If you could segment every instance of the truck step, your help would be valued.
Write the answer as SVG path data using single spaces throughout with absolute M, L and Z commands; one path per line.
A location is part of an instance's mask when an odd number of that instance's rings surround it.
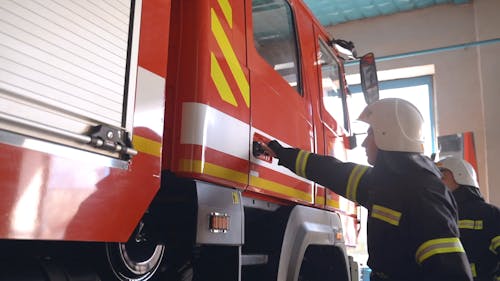
M 260 254 L 250 254 L 248 255 L 242 255 L 241 258 L 241 262 L 242 266 L 256 265 L 260 265 L 267 264 L 268 262 L 268 255 Z

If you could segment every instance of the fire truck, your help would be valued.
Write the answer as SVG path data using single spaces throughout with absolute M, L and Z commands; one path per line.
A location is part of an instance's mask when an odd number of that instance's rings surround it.
M 0 3 L 0 227 L 0 245 L 3 255 L 0 265 L 0 280 L 143 280 L 352 280 L 346 247 L 355 245 L 358 225 L 357 206 L 344 198 L 277 165 L 277 160 L 263 153 L 261 143 L 276 139 L 286 146 L 293 146 L 345 160 L 346 152 L 353 144 L 347 108 L 348 91 L 343 68 L 344 59 L 334 46 L 345 41 L 333 40 L 301 0 L 107 0 L 69 1 L 5 0 Z

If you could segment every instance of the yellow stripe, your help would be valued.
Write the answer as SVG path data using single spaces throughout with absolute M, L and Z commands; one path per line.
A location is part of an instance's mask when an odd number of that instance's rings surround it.
M 474 229 L 477 230 L 482 230 L 483 228 L 483 221 L 481 220 L 477 220 L 475 221 L 475 225 Z
M 201 173 L 225 179 L 244 184 L 247 184 L 248 175 L 237 171 L 206 162 L 203 162 L 199 160 L 193 160 L 181 159 L 179 165 L 179 170 L 183 172 L 188 172 Z M 301 200 L 312 203 L 313 196 L 312 193 L 308 193 L 295 189 L 291 187 L 257 177 L 251 175 L 250 180 L 250 184 L 255 187 L 285 195 L 289 197 L 301 199 Z
M 316 196 L 315 199 L 315 203 L 318 204 L 325 204 L 325 197 L 323 196 Z
M 392 225 L 398 226 L 399 222 L 392 219 L 384 216 L 380 214 L 376 213 L 372 213 L 371 217 L 379 219 L 388 223 Z
M 340 207 L 340 205 L 339 200 L 337 200 L 327 199 L 326 204 L 328 206 L 339 209 Z
M 346 191 L 346 195 L 347 199 L 351 200 L 356 202 L 357 193 L 357 189 L 361 178 L 368 168 L 367 166 L 357 165 L 352 170 L 348 180 Z
M 497 254 L 496 248 L 500 247 L 500 235 L 495 237 L 491 240 L 490 248 L 489 246 L 490 251 L 491 251 L 496 254 Z
M 199 160 L 195 160 L 181 159 L 179 165 L 179 169 L 183 172 L 187 172 L 200 173 L 225 179 L 233 181 L 238 183 L 247 184 L 248 180 L 248 174 L 244 173 L 206 162 L 203 162 Z
M 401 212 L 396 211 L 389 208 L 378 205 L 374 205 L 374 208 L 378 210 L 380 210 L 391 215 L 396 217 L 399 218 L 401 217 Z
M 460 229 L 465 229 L 478 230 L 482 230 L 483 228 L 483 221 L 481 220 L 459 220 L 458 225 Z
M 477 272 L 475 263 L 470 263 L 471 271 L 473 277 L 476 278 L 477 276 Z
M 398 226 L 401 217 L 401 213 L 397 211 L 378 205 L 373 205 L 372 211 L 371 213 L 371 217 L 377 218 L 388 223 L 393 225 Z
M 250 185 L 269 191 L 275 192 L 276 193 L 285 195 L 288 197 L 301 199 L 301 200 L 312 203 L 313 195 L 314 194 L 301 191 L 297 189 L 271 181 L 260 178 L 259 177 L 251 176 L 250 179 Z
M 218 3 L 222 10 L 227 22 L 231 29 L 232 27 L 232 8 L 228 0 L 218 0 Z
M 306 152 L 302 150 L 300 150 L 297 155 L 296 159 L 295 160 L 295 170 L 296 174 L 303 177 L 303 174 L 300 168 L 301 167 L 301 163 L 303 156 L 303 154 Z
M 474 221 L 472 220 L 459 220 L 458 225 L 459 228 L 464 229 L 474 229 Z
M 300 150 L 297 156 L 295 164 L 295 168 L 296 174 L 300 176 L 305 178 L 306 176 L 306 172 L 307 160 L 311 153 L 303 150 Z
M 234 77 L 242 95 L 247 107 L 249 107 L 249 85 L 245 75 L 241 67 L 229 41 L 225 33 L 216 13 L 212 7 L 211 12 L 211 25 L 212 31 L 219 46 L 222 51 L 224 56 L 227 61 L 231 71 Z
M 454 237 L 452 238 L 441 238 L 430 240 L 425 242 L 417 249 L 416 254 L 416 261 L 420 264 L 425 260 L 430 257 L 437 254 L 452 253 L 456 253 L 465 252 L 459 238 Z
M 232 105 L 237 107 L 238 105 L 228 83 L 220 66 L 214 54 L 211 51 L 211 77 L 216 87 L 221 98 L 225 101 Z
M 132 141 L 133 146 L 137 151 L 148 154 L 153 156 L 160 157 L 161 155 L 162 144 L 159 142 L 136 135 L 134 135 Z

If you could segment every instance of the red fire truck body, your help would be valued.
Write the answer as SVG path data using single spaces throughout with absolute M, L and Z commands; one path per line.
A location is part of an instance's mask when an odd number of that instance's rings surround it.
M 277 159 L 257 153 L 258 143 L 276 139 L 283 144 L 345 159 L 350 127 L 346 105 L 347 88 L 341 59 L 325 30 L 300 0 L 191 0 L 187 1 L 153 0 L 79 2 L 61 1 L 6 1 L 1 3 L 0 66 L 0 199 L 0 238 L 5 246 L 17 251 L 13 244 L 53 245 L 55 254 L 67 245 L 96 245 L 104 247 L 105 264 L 116 280 L 146 280 L 165 277 L 169 280 L 186 280 L 182 269 L 188 264 L 193 275 L 208 280 L 297 280 L 300 276 L 315 280 L 314 273 L 334 275 L 331 280 L 349 280 L 349 268 L 344 245 L 356 244 L 357 210 L 353 203 L 314 183 L 299 177 L 277 164 Z M 56 269 L 69 280 L 76 278 L 69 270 Z M 48 272 L 46 262 L 42 262 L 42 272 Z M 65 263 L 51 258 L 58 266 Z

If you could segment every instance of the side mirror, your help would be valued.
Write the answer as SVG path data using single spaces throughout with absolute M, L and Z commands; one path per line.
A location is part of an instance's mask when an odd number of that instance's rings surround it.
M 351 150 L 357 147 L 357 139 L 355 134 L 351 134 L 353 135 L 346 136 L 344 141 L 347 145 L 347 149 Z
M 371 104 L 379 99 L 379 89 L 377 73 L 374 54 L 369 52 L 360 58 L 360 71 L 362 91 L 363 91 L 365 100 L 367 104 Z

